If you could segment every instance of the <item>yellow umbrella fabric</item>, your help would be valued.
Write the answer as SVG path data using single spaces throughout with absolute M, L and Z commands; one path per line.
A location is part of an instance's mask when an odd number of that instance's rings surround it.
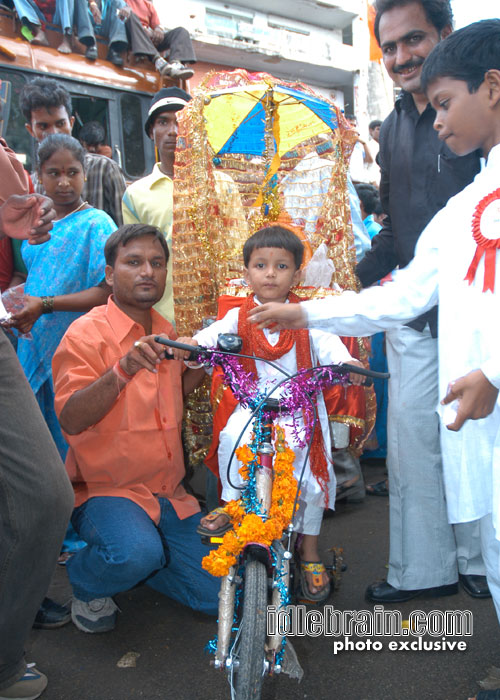
M 260 155 L 265 154 L 265 141 L 266 117 L 270 116 L 275 140 L 275 153 L 280 157 L 300 143 L 314 136 L 337 127 L 336 118 L 329 105 L 307 93 L 263 83 L 219 91 L 208 96 L 209 101 L 204 110 L 208 140 L 216 155 L 224 153 L 240 153 Z

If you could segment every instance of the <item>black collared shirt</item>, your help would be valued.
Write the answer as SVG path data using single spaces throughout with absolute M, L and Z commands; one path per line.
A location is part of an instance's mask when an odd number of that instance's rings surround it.
M 383 228 L 373 239 L 371 248 L 357 266 L 357 273 L 363 286 L 368 286 L 381 279 L 396 267 L 405 267 L 414 256 L 415 246 L 420 234 L 435 214 L 446 205 L 447 201 L 471 182 L 480 169 L 479 152 L 458 158 L 439 138 L 433 127 L 436 112 L 428 105 L 420 115 L 411 95 L 403 92 L 396 102 L 395 108 L 383 123 L 380 134 L 379 162 L 381 169 L 380 195 L 383 208 L 388 215 Z M 421 331 L 428 322 L 433 336 L 437 336 L 437 306 L 408 325 Z

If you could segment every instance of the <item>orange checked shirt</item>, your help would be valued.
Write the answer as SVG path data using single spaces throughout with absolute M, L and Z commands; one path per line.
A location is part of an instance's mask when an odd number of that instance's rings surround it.
M 166 497 L 172 504 L 178 516 L 183 520 L 200 510 L 195 498 L 187 494 L 181 482 L 185 474 L 181 436 L 181 424 L 183 411 L 182 384 L 183 363 L 171 360 L 159 363 L 157 375 L 142 368 L 122 390 L 109 413 L 97 423 L 77 435 L 64 435 L 70 446 L 66 460 L 66 467 L 75 491 L 75 508 L 94 496 L 110 496 L 128 498 L 143 508 L 157 524 L 160 516 L 158 497 Z M 71 395 L 97 380 L 127 352 L 135 341 L 144 336 L 144 329 L 118 308 L 110 297 L 106 306 L 96 307 L 72 323 L 63 338 L 53 358 L 53 371 L 56 412 L 58 416 Z M 152 309 L 153 334 L 165 333 L 172 338 L 176 338 L 172 325 Z

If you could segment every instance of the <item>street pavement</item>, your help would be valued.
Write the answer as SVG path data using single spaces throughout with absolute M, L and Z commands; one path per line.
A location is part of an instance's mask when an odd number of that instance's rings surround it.
M 210 665 L 211 656 L 204 652 L 205 645 L 216 633 L 216 619 L 192 611 L 144 586 L 115 597 L 121 611 L 115 631 L 102 635 L 86 635 L 70 624 L 57 630 L 33 630 L 27 645 L 27 661 L 34 661 L 49 678 L 49 685 L 42 700 L 229 700 L 230 694 L 224 675 Z M 446 637 L 447 642 L 465 642 L 467 649 L 436 651 L 389 650 L 389 643 L 398 639 L 371 636 L 372 641 L 381 642 L 382 650 L 334 652 L 334 644 L 345 641 L 344 636 L 297 636 L 291 640 L 305 673 L 300 683 L 283 675 L 264 679 L 262 700 L 466 700 L 480 690 L 478 681 L 486 677 L 489 666 L 500 666 L 500 630 L 491 600 L 474 600 L 461 591 L 456 595 L 440 599 L 419 598 L 387 609 L 400 609 L 404 621 L 412 611 L 471 610 L 474 633 L 469 637 Z M 341 585 L 328 602 L 341 611 L 374 610 L 364 599 L 364 590 L 369 583 L 385 577 L 388 552 L 388 498 L 368 496 L 362 505 L 338 504 L 335 515 L 324 520 L 321 543 L 326 558 L 329 547 L 342 545 L 348 569 L 343 573 Z M 64 567 L 58 566 L 50 590 L 51 596 L 59 602 L 67 602 L 71 593 Z M 383 477 L 382 466 L 365 466 L 365 478 L 369 484 Z M 349 641 L 367 643 L 361 636 L 352 636 Z

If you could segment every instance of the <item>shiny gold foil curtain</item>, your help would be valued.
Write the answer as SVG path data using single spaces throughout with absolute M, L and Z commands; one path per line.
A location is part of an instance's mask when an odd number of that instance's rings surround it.
M 173 272 L 175 318 L 178 333 L 182 335 L 192 333 L 202 326 L 203 319 L 216 314 L 216 300 L 228 278 L 241 277 L 243 269 L 241 249 L 246 239 L 259 228 L 284 216 L 290 219 L 280 184 L 308 154 L 314 154 L 330 167 L 331 174 L 314 229 L 306 233 L 314 251 L 321 242 L 327 242 L 328 254 L 335 264 L 334 280 L 344 289 L 356 289 L 354 246 L 351 228 L 346 176 L 350 154 L 356 137 L 332 102 L 340 126 L 332 132 L 325 124 L 325 133 L 301 143 L 282 157 L 275 179 L 277 186 L 264 188 L 262 207 L 253 206 L 261 190 L 270 156 L 269 149 L 261 156 L 242 154 L 214 155 L 207 138 L 204 109 L 210 99 L 209 94 L 215 90 L 265 81 L 271 84 L 285 85 L 315 95 L 307 86 L 279 80 L 265 74 L 250 74 L 240 70 L 227 73 L 209 74 L 197 91 L 193 99 L 179 114 L 179 133 L 175 166 L 174 191 Z M 319 197 L 312 174 L 311 197 Z M 307 191 L 303 191 L 305 204 L 307 209 Z
M 258 229 L 277 220 L 291 223 L 307 237 L 313 251 L 324 242 L 335 267 L 331 285 L 338 284 L 341 289 L 357 290 L 359 286 L 354 270 L 356 262 L 347 183 L 349 160 L 356 137 L 338 109 L 331 102 L 339 127 L 331 131 L 325 124 L 325 132 L 303 141 L 282 156 L 271 187 L 262 187 L 272 157 L 272 114 L 266 111 L 266 146 L 261 156 L 239 153 L 215 154 L 208 142 L 204 110 L 210 99 L 209 94 L 221 89 L 261 83 L 285 85 L 315 95 L 307 86 L 278 80 L 266 74 L 247 74 L 243 69 L 227 73 L 209 74 L 197 90 L 192 100 L 179 114 L 179 133 L 176 152 L 174 186 L 173 265 L 174 312 L 178 335 L 191 335 L 202 327 L 205 320 L 217 314 L 217 298 L 223 293 L 244 294 L 246 289 L 226 287 L 227 280 L 243 276 L 242 247 L 247 238 Z M 211 414 L 207 383 L 187 399 L 184 426 L 184 441 L 191 466 L 197 468 L 202 462 L 211 440 Z M 376 407 L 372 389 L 366 391 L 365 435 L 357 440 L 353 450 L 359 454 L 366 437 L 374 425 Z M 296 289 L 297 293 L 307 297 L 337 293 L 331 290 Z M 370 343 L 359 340 L 359 357 L 367 365 Z M 253 206 L 261 194 L 262 206 Z

